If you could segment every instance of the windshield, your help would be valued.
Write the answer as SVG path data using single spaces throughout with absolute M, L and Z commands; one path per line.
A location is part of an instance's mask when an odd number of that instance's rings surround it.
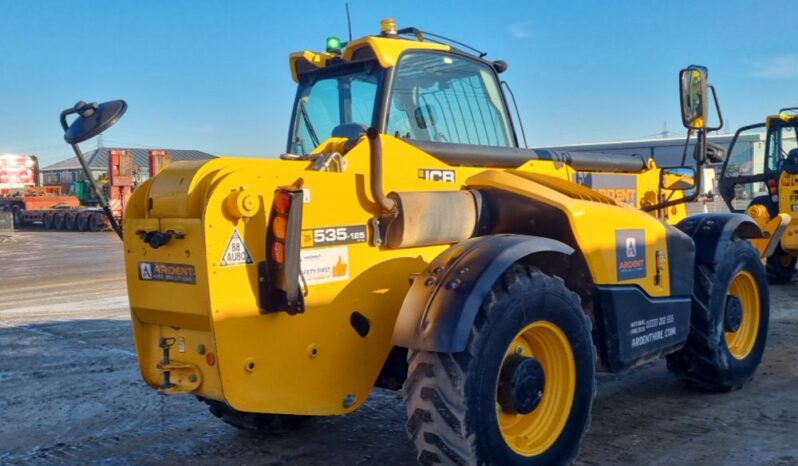
M 796 126 L 790 125 L 786 125 L 774 130 L 770 133 L 768 156 L 768 170 L 769 174 L 776 176 L 780 173 L 782 163 L 788 156 L 791 151 L 798 148 L 798 140 L 796 134 Z
M 334 129 L 342 124 L 355 123 L 362 125 L 364 129 L 371 126 L 378 86 L 382 75 L 382 69 L 374 62 L 362 62 L 327 68 L 301 76 L 294 111 L 294 119 L 290 129 L 288 153 L 307 155 L 322 142 L 332 136 Z

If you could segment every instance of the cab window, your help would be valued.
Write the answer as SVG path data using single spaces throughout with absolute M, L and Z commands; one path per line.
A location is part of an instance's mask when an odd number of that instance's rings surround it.
M 780 172 L 782 164 L 792 150 L 798 148 L 798 141 L 796 138 L 796 128 L 793 126 L 784 126 L 771 132 L 770 136 L 768 151 L 768 172 L 772 175 L 776 175 Z
M 399 138 L 427 141 L 506 147 L 515 147 L 510 124 L 499 85 L 494 72 L 487 64 L 456 55 L 437 52 L 411 52 L 403 55 L 398 64 L 390 96 L 390 104 L 386 132 Z

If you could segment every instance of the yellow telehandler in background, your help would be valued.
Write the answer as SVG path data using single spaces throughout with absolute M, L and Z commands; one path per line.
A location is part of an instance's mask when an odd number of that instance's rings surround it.
M 736 132 L 729 149 L 729 155 L 722 167 L 719 185 L 719 191 L 730 210 L 734 212 L 746 212 L 761 225 L 782 214 L 789 216 L 790 223 L 780 241 L 774 244 L 772 254 L 768 254 L 767 275 L 770 283 L 781 284 L 790 282 L 795 273 L 798 251 L 798 108 L 783 108 L 778 114 L 767 117 L 766 122 L 742 127 Z
M 667 356 L 669 369 L 683 382 L 719 392 L 736 389 L 751 379 L 762 358 L 768 329 L 769 297 L 761 255 L 746 239 L 764 239 L 762 229 L 745 214 L 708 214 L 685 218 L 683 202 L 694 197 L 696 169 L 703 164 L 708 109 L 707 70 L 693 66 L 679 73 L 684 123 L 698 134 L 699 148 L 693 167 L 657 168 L 652 159 L 521 149 L 499 78 L 508 65 L 456 48 L 453 41 L 384 20 L 379 33 L 343 43 L 330 37 L 325 51 L 292 53 L 289 68 L 298 85 L 286 152 L 278 159 L 223 158 L 202 162 L 177 162 L 138 187 L 130 200 L 123 225 L 126 268 L 134 334 L 142 376 L 153 388 L 167 394 L 193 394 L 208 404 L 212 413 L 236 427 L 264 432 L 287 431 L 313 416 L 346 414 L 363 405 L 374 386 L 405 391 L 408 430 L 422 464 L 560 465 L 574 460 L 589 423 L 598 370 L 617 372 Z M 127 106 L 115 100 L 101 105 L 80 103 L 62 114 L 65 137 L 81 158 L 78 144 L 102 132 L 120 118 Z M 616 200 L 575 182 L 578 174 L 631 177 L 635 182 L 634 205 Z

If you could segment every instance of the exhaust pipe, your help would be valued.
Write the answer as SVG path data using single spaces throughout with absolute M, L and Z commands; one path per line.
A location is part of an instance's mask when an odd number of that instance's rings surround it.
M 370 147 L 370 188 L 372 197 L 385 213 L 395 213 L 397 206 L 395 200 L 388 197 L 384 194 L 382 184 L 382 147 L 379 132 L 376 128 L 370 127 L 366 133 Z

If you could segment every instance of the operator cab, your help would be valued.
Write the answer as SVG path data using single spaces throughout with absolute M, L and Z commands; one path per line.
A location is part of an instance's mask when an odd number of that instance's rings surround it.
M 729 148 L 729 156 L 722 168 L 719 189 L 730 210 L 740 212 L 745 210 L 752 200 L 758 198 L 767 200 L 778 195 L 780 175 L 784 172 L 789 173 L 798 172 L 798 108 L 781 109 L 778 115 L 768 117 L 765 123 L 751 125 L 740 128 L 736 133 Z
M 287 148 L 288 153 L 305 157 L 330 138 L 344 138 L 354 141 L 370 126 L 382 133 L 413 142 L 449 143 L 504 148 L 518 148 L 518 142 L 497 73 L 506 70 L 505 62 L 490 62 L 484 59 L 484 53 L 473 55 L 457 49 L 447 43 L 432 41 L 421 32 L 413 28 L 397 30 L 393 20 L 383 20 L 380 36 L 369 36 L 344 44 L 335 37 L 328 39 L 326 52 L 319 53 L 306 51 L 291 55 L 292 74 L 298 84 Z

